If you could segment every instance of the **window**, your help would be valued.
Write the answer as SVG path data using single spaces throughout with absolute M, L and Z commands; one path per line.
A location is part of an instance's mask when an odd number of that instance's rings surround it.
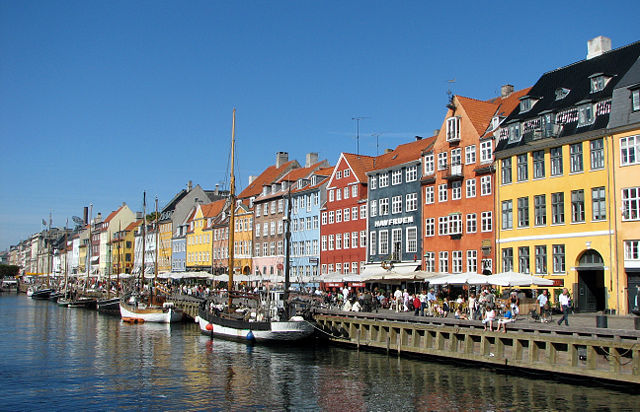
M 336 194 L 336 201 L 338 201 L 342 200 L 342 192 L 339 187 L 335 190 Z
M 327 223 L 332 224 L 334 223 L 334 216 L 335 212 L 334 211 L 330 211 L 329 214 L 329 222 Z
M 389 199 L 387 198 L 381 198 L 383 199 L 379 199 L 379 215 L 381 216 L 388 215 L 389 213 Z
M 606 210 L 605 187 L 597 187 L 592 189 L 592 220 L 597 221 L 606 220 Z
M 392 199 L 392 214 L 397 214 L 402 212 L 402 196 L 393 196 Z M 382 207 L 381 209 L 381 215 L 382 213 Z
M 553 273 L 565 273 L 565 245 L 552 245 Z
M 475 233 L 477 230 L 477 216 L 474 212 L 473 214 L 467 214 L 466 217 L 466 232 L 469 233 Z
M 572 222 L 577 223 L 585 221 L 585 215 L 584 194 L 584 190 L 575 190 L 571 192 Z
M 446 273 L 449 271 L 448 262 L 448 252 L 446 251 L 442 251 L 440 252 L 439 253 L 439 271 L 442 273 Z
M 518 142 L 521 140 L 520 124 L 519 123 L 515 123 L 508 126 L 508 139 L 509 143 Z
M 461 182 L 459 181 L 455 181 L 453 182 L 452 183 L 452 200 L 456 200 L 461 199 Z
M 322 235 L 321 238 L 321 249 L 322 251 L 326 251 L 327 249 L 327 237 L 326 235 Z
M 524 181 L 528 180 L 528 160 L 526 152 L 525 154 L 517 155 L 517 175 L 518 181 Z
M 430 237 L 435 236 L 435 218 L 429 218 L 425 219 L 425 237 Z
M 512 181 L 512 162 L 511 158 L 506 158 L 501 160 L 501 174 L 502 184 L 510 184 Z
M 351 197 L 356 198 L 358 194 L 358 186 L 355 184 L 351 186 Z
M 460 132 L 459 128 L 460 124 L 460 118 L 456 116 L 457 117 L 451 117 L 447 119 L 446 126 L 446 141 L 456 141 L 460 139 Z
M 481 262 L 483 272 L 484 271 L 492 272 L 493 271 L 492 260 L 491 258 L 483 258 Z
M 483 163 L 492 162 L 493 158 L 492 157 L 492 140 L 488 140 L 483 142 L 480 145 L 480 159 L 481 163 Z
M 345 178 L 350 176 L 350 169 L 346 169 L 343 171 L 343 175 Z
M 446 216 L 442 216 L 444 217 L 439 217 L 439 222 L 438 233 L 440 236 L 447 235 L 448 233 L 449 226 L 448 225 L 448 217 Z
M 591 77 L 590 88 L 590 93 L 595 93 L 604 90 L 610 78 L 607 76 L 603 75 L 599 74 L 601 75 L 595 75 Z
M 335 211 L 335 222 L 337 223 L 341 223 L 342 221 L 342 210 L 339 209 Z
M 330 250 L 334 250 L 334 236 L 335 235 L 331 234 L 329 235 L 328 236 L 328 249 Z
M 636 89 L 631 91 L 632 111 L 636 111 L 640 110 L 640 89 Z
M 505 230 L 512 229 L 513 225 L 513 207 L 512 200 L 502 201 L 502 229 Z
M 318 216 L 313 216 L 313 229 L 319 229 L 319 227 Z
M 366 243 L 367 238 L 367 234 L 366 230 L 364 230 L 360 232 L 360 247 L 366 247 L 367 241 Z
M 545 178 L 545 169 L 544 150 L 536 151 L 532 152 L 533 160 L 533 179 Z
M 260 223 L 257 223 L 255 226 L 255 235 L 256 237 L 260 237 L 261 235 L 261 227 Z
M 321 223 L 323 226 L 327 224 L 327 212 L 322 212 L 321 221 Z
M 535 268 L 536 274 L 547 274 L 547 253 L 545 245 L 535 246 Z
M 446 184 L 441 184 L 438 186 L 439 196 L 439 202 L 446 202 L 448 199 L 447 188 L 447 184 L 445 183 Z
M 367 205 L 365 204 L 360 206 L 360 219 L 366 219 L 367 217 Z
M 555 100 L 561 100 L 565 98 L 570 92 L 570 89 L 563 88 L 559 88 L 555 90 Z
M 634 136 L 625 137 L 620 139 L 621 161 L 621 165 L 624 166 L 636 164 L 640 164 L 640 135 L 636 135 Z
M 372 217 L 376 217 L 377 215 L 377 201 L 375 200 L 371 200 L 370 203 L 370 216 Z
M 402 170 L 400 169 L 396 170 L 393 170 L 392 173 L 392 179 L 391 184 L 393 185 L 397 185 L 402 183 Z
M 492 230 L 492 213 L 491 211 L 481 212 L 481 231 L 484 232 L 491 232 Z
M 475 145 L 465 146 L 465 164 L 472 164 L 476 163 L 476 147 Z
M 564 224 L 564 192 L 558 192 L 556 193 L 552 193 L 551 203 L 552 209 L 552 224 Z
M 583 159 L 582 142 L 570 145 L 570 173 L 582 172 L 584 168 L 583 165 Z
M 417 167 L 418 166 L 414 165 L 406 168 L 405 177 L 406 182 L 412 182 L 417 180 Z
M 481 183 L 481 196 L 484 196 L 491 195 L 491 175 L 485 175 L 487 176 L 482 176 L 480 181 Z
M 450 235 L 461 234 L 462 232 L 462 218 L 461 214 L 457 213 L 453 214 L 452 214 L 448 217 L 449 225 L 449 233 Z
M 343 197 L 344 199 L 348 199 L 349 197 L 349 187 L 344 187 L 343 190 Z
M 534 224 L 537 226 L 542 226 L 546 225 L 546 195 L 535 195 L 534 198 Z
M 593 110 L 593 105 L 590 103 L 578 107 L 578 127 L 592 124 L 594 122 L 595 118 Z
M 375 252 L 377 251 L 376 246 L 376 240 L 377 234 L 375 231 L 371 231 L 373 232 L 370 232 L 370 249 L 369 254 L 370 256 L 378 254 Z
M 283 208 L 284 204 L 283 199 L 279 199 L 277 205 L 277 210 L 279 213 L 283 212 Z
M 451 165 L 461 165 L 461 154 L 462 150 L 459 148 L 455 149 L 452 149 L 451 152 Z
M 603 138 L 590 141 L 590 150 L 591 170 L 601 169 L 605 168 L 604 167 L 604 145 Z
M 518 199 L 518 227 L 529 227 L 529 197 L 522 197 Z
M 631 260 L 640 261 L 640 240 L 624 240 L 624 260 Z
M 410 227 L 406 228 L 406 252 L 409 253 L 416 253 L 417 251 L 417 228 L 415 227 Z
M 336 179 L 341 179 L 342 177 L 342 171 L 337 171 L 336 174 Z
M 358 232 L 354 231 L 351 235 L 351 248 L 357 248 L 358 246 Z M 366 240 L 366 237 L 365 238 Z
M 358 218 L 358 208 L 359 207 L 355 206 L 351 208 L 351 220 L 357 220 Z
M 402 234 L 402 230 L 399 228 L 395 229 L 392 229 L 392 256 L 394 260 L 400 260 L 401 258 L 400 254 L 401 250 Z
M 358 262 L 351 262 L 351 269 L 352 273 L 358 273 Z
M 462 264 L 462 251 L 452 251 L 452 273 L 461 273 L 463 265 Z
M 379 180 L 379 187 L 388 187 L 389 185 L 389 177 L 388 173 L 381 173 L 378 178 Z
M 416 211 L 418 206 L 417 193 L 408 193 L 410 194 L 406 194 L 405 199 L 406 197 L 406 210 L 407 212 Z
M 466 271 L 472 273 L 477 273 L 477 251 L 475 250 L 467 250 L 467 262 Z
M 389 254 L 389 240 L 388 235 L 389 235 L 388 231 L 384 230 L 386 231 L 380 231 L 379 236 L 380 243 L 379 248 L 379 254 L 385 255 Z
M 513 249 L 511 248 L 506 248 L 502 249 L 502 271 L 505 272 L 512 271 L 513 269 Z
M 448 153 L 446 152 L 442 152 L 438 154 L 438 170 L 443 170 L 447 169 L 448 165 Z
M 555 148 L 551 148 L 550 151 L 551 172 L 551 176 L 557 176 L 563 174 L 562 153 L 562 147 L 557 147 Z
M 625 221 L 631 221 L 640 220 L 640 187 L 634 187 L 622 189 L 622 219 Z
M 424 255 L 425 263 L 425 271 L 431 272 L 435 272 L 435 252 L 425 252 L 425 257 Z
M 476 182 L 475 178 L 470 178 L 472 179 L 468 179 L 465 181 L 466 189 L 466 196 L 467 198 L 471 198 L 476 197 Z
M 335 265 L 336 269 L 336 273 L 342 273 L 342 263 L 336 263 Z
M 425 186 L 425 204 L 430 204 L 434 203 L 434 186 Z
M 424 170 L 424 174 L 427 175 L 433 174 L 435 169 L 434 166 L 434 157 L 433 153 L 428 153 L 430 154 L 426 154 L 423 158 Z
M 520 101 L 520 113 L 523 113 L 528 111 L 532 108 L 534 99 L 527 97 L 523 97 Z
M 335 235 L 335 249 L 338 250 L 342 249 L 342 234 L 339 233 Z
M 275 214 L 276 212 L 276 201 L 271 201 L 270 204 L 270 214 Z
M 529 247 L 520 247 L 518 248 L 518 252 L 519 272 L 522 273 L 526 273 L 526 274 L 530 273 L 530 262 Z
M 370 176 L 370 189 L 373 190 L 377 188 L 377 177 L 375 176 Z
M 334 200 L 334 193 L 333 189 L 329 189 L 331 190 L 328 190 L 329 196 L 329 202 L 333 202 Z
M 256 217 L 260 217 L 261 213 L 261 205 L 259 204 L 257 204 L 255 208 Z

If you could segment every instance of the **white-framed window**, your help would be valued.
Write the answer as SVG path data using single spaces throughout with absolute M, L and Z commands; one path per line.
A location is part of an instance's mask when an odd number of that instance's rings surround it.
M 435 252 L 425 252 L 424 256 L 425 266 L 425 271 L 431 272 L 435 272 Z
M 367 217 L 367 206 L 368 205 L 364 204 L 360 206 L 360 219 L 366 219 Z
M 591 170 L 602 169 L 604 168 L 604 142 L 602 137 L 598 139 L 592 140 L 590 142 L 590 156 Z
M 336 271 L 336 273 L 342 273 L 342 263 L 335 263 Z
M 409 166 L 406 168 L 405 177 L 405 181 L 408 182 L 412 182 L 417 180 L 417 165 L 411 165 L 413 166 Z
M 332 264 L 328 264 L 328 270 L 330 273 L 334 273 L 334 265 Z
M 334 236 L 335 235 L 332 234 L 328 235 L 328 250 L 334 250 Z
M 388 187 L 389 185 L 389 176 L 388 172 L 383 172 L 385 173 L 381 173 L 378 178 L 379 180 L 379 187 Z
M 351 186 L 351 197 L 356 198 L 358 194 L 358 186 L 359 185 L 355 184 Z
M 593 104 L 589 103 L 588 104 L 582 105 L 578 107 L 578 126 L 581 126 L 593 124 L 595 120 L 595 117 L 593 108 Z
M 417 193 L 409 193 L 405 195 L 406 203 L 406 210 L 407 212 L 416 211 L 418 206 Z
M 565 273 L 565 247 L 564 243 L 559 245 L 552 245 L 553 273 Z
M 456 141 L 460 139 L 460 116 L 455 116 L 447 119 L 446 124 L 446 141 Z
M 342 235 L 343 234 L 339 233 L 335 235 L 335 249 L 338 250 L 342 249 Z
M 461 165 L 462 159 L 462 150 L 461 148 L 451 149 L 451 165 L 454 166 Z
M 446 170 L 448 167 L 448 153 L 446 152 L 440 152 L 442 153 L 438 153 L 438 170 Z
M 402 170 L 400 169 L 396 170 L 394 170 L 390 173 L 392 173 L 392 180 L 391 184 L 394 185 L 398 185 L 402 183 Z
M 335 190 L 336 194 L 336 201 L 338 201 L 342 200 L 342 192 L 340 188 L 338 188 Z
M 283 232 L 283 221 L 281 220 L 279 220 L 277 224 L 277 232 L 278 234 L 282 234 Z
M 477 214 L 473 213 L 471 214 L 467 214 L 466 217 L 466 232 L 469 233 L 476 233 L 477 231 Z
M 257 223 L 255 226 L 255 235 L 256 237 L 260 237 L 261 235 L 261 227 L 260 223 Z
M 448 200 L 447 185 L 445 182 L 444 184 L 440 184 L 438 187 L 439 198 L 439 202 L 445 202 Z
M 452 187 L 451 191 L 452 195 L 452 200 L 457 200 L 462 198 L 461 191 L 461 181 L 456 181 L 452 182 Z
M 351 208 L 351 220 L 357 220 L 358 218 L 358 208 L 359 207 L 355 206 Z
M 591 77 L 590 86 L 590 93 L 596 93 L 600 91 L 604 90 L 610 79 L 610 77 L 609 76 L 601 75 L 596 75 L 598 76 Z
M 402 196 L 393 196 L 392 199 L 392 214 L 397 214 L 402 212 Z
M 351 248 L 357 248 L 358 246 L 358 233 L 357 231 L 353 231 L 351 234 Z
M 633 221 L 640 220 L 640 187 L 622 188 L 622 217 L 623 221 Z
M 511 199 L 506 201 L 502 201 L 502 229 L 507 230 L 512 229 L 513 225 L 513 203 Z
M 375 199 L 370 201 L 370 216 L 372 217 L 376 217 L 377 215 L 377 199 L 376 201 Z
M 362 230 L 361 232 L 360 230 L 360 247 L 361 247 L 365 248 L 367 245 L 367 234 L 366 230 Z
M 334 218 L 335 212 L 333 211 L 329 211 L 329 222 L 327 223 L 332 224 L 334 223 Z
M 329 189 L 328 191 L 329 197 L 329 202 L 333 202 L 334 200 L 334 191 L 333 189 Z
M 459 251 L 452 251 L 452 273 L 462 273 L 463 264 L 462 259 L 462 251 L 458 250 Z
M 431 237 L 435 236 L 435 218 L 426 218 L 425 221 L 425 237 Z
M 376 244 L 377 238 L 377 232 L 373 231 L 371 232 L 370 233 L 370 240 L 369 244 L 370 246 L 369 255 L 372 256 L 377 254 L 377 248 Z
M 581 172 L 584 170 L 583 155 L 583 147 L 582 142 L 578 142 L 570 145 L 570 172 L 573 173 Z
M 328 273 L 327 270 L 327 264 L 322 264 L 321 267 L 322 274 L 326 274 Z
M 335 211 L 335 222 L 337 223 L 341 223 L 342 221 L 342 211 L 343 210 L 339 209 Z
M 256 217 L 260 217 L 261 215 L 261 204 L 257 204 L 255 207 L 255 209 Z
M 640 164 L 640 135 L 636 135 L 634 136 L 624 137 L 620 139 L 621 166 L 624 166 L 636 164 Z
M 474 145 L 470 145 L 465 147 L 465 164 L 469 165 L 470 164 L 475 164 L 476 162 L 476 146 Z
M 344 222 L 348 222 L 350 219 L 350 210 L 349 208 L 345 208 L 343 211 L 343 216 Z
M 416 253 L 417 251 L 417 228 L 415 227 L 410 227 L 406 228 L 406 252 L 409 253 Z
M 563 160 L 562 147 L 556 147 L 550 149 L 550 158 L 551 172 L 551 176 L 558 176 L 563 174 Z
M 380 198 L 378 202 L 379 210 L 379 214 L 380 216 L 384 216 L 389 214 L 389 199 L 387 198 Z
M 346 249 L 350 248 L 350 232 L 349 234 L 348 232 L 343 234 L 343 241 L 344 249 Z
M 387 230 L 384 230 L 379 232 L 379 254 L 385 255 L 389 254 L 389 234 Z
M 434 155 L 433 153 L 429 153 L 423 156 L 423 162 L 424 174 L 425 176 L 433 174 L 435 170 L 434 159 Z
M 270 202 L 270 214 L 275 214 L 276 212 L 276 202 L 275 200 Z
M 343 171 L 343 175 L 345 178 L 350 176 L 350 169 L 346 169 Z
M 450 235 L 461 234 L 462 232 L 462 215 L 459 213 L 456 213 L 449 215 L 448 219 L 449 223 L 449 233 Z
M 466 196 L 467 198 L 471 198 L 476 197 L 476 182 L 475 178 L 465 179 Z
M 425 204 L 432 204 L 435 202 L 434 187 L 435 186 L 425 186 L 424 194 Z
M 466 271 L 472 273 L 477 273 L 477 250 L 467 250 L 467 262 Z
M 344 199 L 348 199 L 349 197 L 349 187 L 347 186 L 346 185 L 343 189 L 343 197 Z
M 276 223 L 275 221 L 271 221 L 270 224 L 270 229 L 269 234 L 272 236 L 276 234 Z
M 490 211 L 486 211 L 481 213 L 481 231 L 484 232 L 491 232 L 492 230 L 492 212 Z
M 492 191 L 491 182 L 491 175 L 484 175 L 486 176 L 481 176 L 480 180 L 481 184 L 481 196 L 484 196 L 491 195 Z
M 448 251 L 443 251 L 439 252 L 439 272 L 442 273 L 447 273 L 449 272 L 448 257 Z
M 448 235 L 449 225 L 449 217 L 447 216 L 442 216 L 438 218 L 438 234 L 441 236 Z
M 370 179 L 370 183 L 369 185 L 371 190 L 375 190 L 377 187 L 377 176 L 373 175 L 368 179 Z
M 640 240 L 624 240 L 624 261 L 640 261 Z
M 354 273 L 359 273 L 358 270 L 358 262 L 351 262 L 351 272 Z
M 322 251 L 326 251 L 327 249 L 327 237 L 326 235 L 322 235 L 321 238 L 321 249 Z
M 327 224 L 327 212 L 322 212 L 321 219 L 321 223 L 323 226 Z
M 480 143 L 480 159 L 481 163 L 489 163 L 493 161 L 493 159 L 492 140 L 487 140 Z

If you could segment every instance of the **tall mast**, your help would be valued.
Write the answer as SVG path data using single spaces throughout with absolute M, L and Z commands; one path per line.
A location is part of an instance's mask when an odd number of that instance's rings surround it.
M 47 288 L 51 287 L 50 286 L 50 273 L 52 270 L 52 256 L 53 252 L 52 241 L 51 231 L 52 221 L 51 213 L 50 211 L 49 222 L 49 227 L 47 233 L 45 237 L 45 242 L 47 238 L 48 239 L 47 252 L 47 264 L 48 268 L 47 273 Z
M 142 253 L 141 274 L 141 278 L 140 285 L 142 286 L 144 282 L 145 262 L 146 237 L 146 192 L 143 192 L 143 211 L 142 234 Z
M 107 250 L 111 249 L 111 259 L 107 261 L 108 265 L 105 265 L 106 275 L 106 279 L 107 299 L 111 298 L 110 297 L 110 277 L 112 270 L 112 259 L 111 261 L 113 254 L 113 240 L 111 234 L 111 230 L 109 227 L 108 232 L 108 237 Z
M 122 236 L 121 225 L 121 221 L 119 221 L 118 235 L 117 254 L 117 278 L 116 289 L 116 293 L 117 295 L 120 284 L 119 274 L 120 272 L 120 249 L 122 241 L 123 240 L 119 238 Z
M 65 228 L 65 235 L 64 239 L 65 255 L 64 276 L 65 285 L 64 292 L 64 296 L 65 300 L 67 298 L 68 282 L 68 260 L 69 262 L 68 241 L 67 237 L 68 233 L 67 231 L 68 229 L 68 218 L 66 219 Z
M 236 110 L 234 107 L 233 111 L 232 130 L 231 153 L 231 158 L 230 167 L 231 171 L 230 176 L 230 186 L 229 205 L 230 209 L 229 228 L 228 257 L 229 255 L 228 264 L 228 308 L 231 312 L 232 302 L 233 276 L 234 266 L 234 223 L 235 219 L 234 215 L 235 203 L 235 186 L 234 167 L 235 145 L 235 118 Z
M 290 230 L 291 214 L 292 205 L 291 190 L 291 181 L 289 184 L 287 199 L 287 209 L 285 237 L 285 277 L 283 297 L 284 303 L 285 315 L 288 320 L 289 314 L 289 307 L 288 303 L 290 283 L 290 240 L 291 234 Z
M 87 287 L 89 280 L 91 261 L 92 238 L 92 208 L 94 206 L 90 203 L 89 222 L 88 221 L 89 230 L 88 237 L 89 239 L 87 247 L 88 247 L 87 255 L 86 268 L 86 278 L 83 290 L 83 292 L 86 292 Z
M 153 286 L 150 296 L 153 297 L 154 290 L 157 284 L 158 268 L 158 262 L 159 246 L 158 242 L 159 238 L 158 215 L 158 198 L 156 195 L 155 200 L 155 251 L 154 274 L 154 279 Z

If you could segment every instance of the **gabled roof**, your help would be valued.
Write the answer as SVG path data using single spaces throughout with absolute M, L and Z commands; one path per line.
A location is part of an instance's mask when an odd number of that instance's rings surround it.
M 139 219 L 129 224 L 125 229 L 125 231 L 129 231 L 133 230 L 142 224 L 143 219 Z
M 326 164 L 327 164 L 327 160 L 323 160 L 312 165 L 308 167 L 304 167 L 296 168 L 291 170 L 276 181 L 279 183 L 284 181 L 295 182 L 299 179 L 308 177 L 311 174 L 317 169 Z
M 347 153 L 343 152 L 341 155 L 349 165 L 358 180 L 363 183 L 367 182 L 366 172 L 373 169 L 375 157 L 370 156 Z M 336 167 L 341 163 L 338 160 Z
M 201 208 L 204 218 L 211 218 L 215 217 L 222 211 L 227 200 L 225 199 L 221 199 L 213 202 L 201 205 Z
M 436 136 L 431 136 L 433 137 L 426 138 L 399 145 L 394 150 L 377 157 L 371 170 L 377 170 L 384 169 L 398 165 L 404 164 L 412 161 L 416 161 L 420 159 L 422 151 L 432 146 L 436 140 Z
M 294 159 L 290 161 L 286 162 L 278 168 L 273 164 L 266 169 L 245 188 L 241 193 L 237 195 L 237 198 L 243 199 L 252 197 L 260 194 L 264 185 L 270 184 L 277 180 L 284 173 L 292 167 L 296 167 L 300 165 Z
M 500 106 L 499 103 L 495 103 L 484 101 L 474 99 L 462 96 L 455 96 L 456 99 L 463 108 L 469 120 L 473 125 L 478 135 L 482 136 L 487 129 L 490 123 L 492 118 L 498 110 Z

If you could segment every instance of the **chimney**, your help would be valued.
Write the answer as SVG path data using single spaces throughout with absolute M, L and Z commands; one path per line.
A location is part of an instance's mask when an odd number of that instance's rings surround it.
M 434 129 L 433 135 L 436 136 L 439 134 L 440 130 L 441 129 Z
M 509 84 L 508 84 L 501 86 L 501 97 L 504 98 L 508 97 L 508 96 L 514 92 L 514 86 Z
M 318 153 L 316 152 L 306 153 L 305 167 L 309 167 L 318 162 Z
M 611 39 L 603 36 L 598 36 L 588 41 L 588 53 L 586 59 L 590 59 L 602 55 L 602 54 L 611 50 Z
M 192 182 L 193 181 L 189 180 L 187 186 L 187 190 L 190 192 L 192 189 Z
M 422 140 L 424 138 L 420 136 L 415 136 L 415 140 L 418 141 Z
M 280 168 L 284 163 L 288 162 L 288 152 L 277 152 L 276 155 L 276 168 Z
M 96 223 L 100 223 L 102 220 L 102 216 L 101 212 L 98 212 L 98 213 L 94 221 Z
M 215 195 L 217 196 L 219 193 L 219 185 L 220 184 L 216 183 L 215 188 Z
M 83 217 L 84 225 L 88 224 L 88 207 L 84 207 L 83 213 Z
M 393 151 L 393 149 L 389 148 L 385 149 L 384 152 L 385 154 L 389 153 Z
M 247 184 L 251 185 L 254 182 L 257 177 L 253 175 L 250 175 L 249 178 L 249 183 Z

